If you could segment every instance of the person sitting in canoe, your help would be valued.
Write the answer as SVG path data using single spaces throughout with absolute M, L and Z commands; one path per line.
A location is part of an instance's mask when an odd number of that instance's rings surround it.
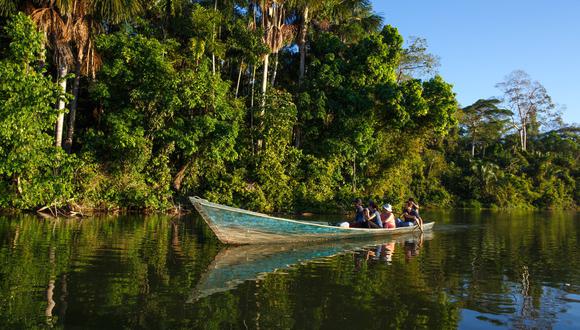
M 407 203 L 410 207 L 411 211 L 410 210 L 410 215 L 415 217 L 418 222 L 418 223 L 421 228 L 423 224 L 423 220 L 419 214 L 419 207 L 418 203 L 415 202 L 413 198 L 409 198 Z
M 367 211 L 365 213 L 365 218 L 368 228 L 383 228 L 380 212 L 378 210 L 376 204 L 372 201 L 370 201 L 369 204 Z
M 395 217 L 392 211 L 392 207 L 390 204 L 386 204 L 382 206 L 383 214 L 382 212 L 381 217 L 383 224 L 383 228 L 386 228 L 391 229 L 396 228 L 396 224 Z
M 398 217 L 402 220 L 401 221 L 397 223 L 397 227 L 409 227 L 413 226 L 417 224 L 417 220 L 415 216 L 411 215 L 412 210 L 409 203 L 407 202 L 406 202 L 402 209 L 402 214 Z
M 362 204 L 362 200 L 360 198 L 356 198 L 354 201 L 355 207 L 355 218 L 354 222 L 350 223 L 350 227 L 362 227 L 365 223 L 365 209 Z
M 420 229 L 422 229 L 423 221 L 419 214 L 419 205 L 415 202 L 413 198 L 409 198 L 405 205 L 403 209 L 403 213 L 401 216 L 404 222 L 399 226 L 407 226 L 418 225 Z

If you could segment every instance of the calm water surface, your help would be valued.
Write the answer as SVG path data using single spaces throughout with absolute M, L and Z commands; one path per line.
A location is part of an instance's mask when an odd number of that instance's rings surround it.
M 479 329 L 502 328 L 540 328 L 577 329 L 580 325 L 580 218 L 577 213 L 481 213 L 469 212 L 437 213 L 426 213 L 426 218 L 438 220 L 433 235 L 403 237 L 396 240 L 349 242 L 300 246 L 243 247 L 231 248 L 220 245 L 203 221 L 194 216 L 177 219 L 163 216 L 92 218 L 80 220 L 43 220 L 33 217 L 0 216 L 0 328 L 130 328 L 277 329 L 281 328 L 310 329 L 457 328 Z

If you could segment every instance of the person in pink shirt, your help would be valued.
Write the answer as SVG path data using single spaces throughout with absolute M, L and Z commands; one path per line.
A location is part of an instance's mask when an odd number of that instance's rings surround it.
M 396 228 L 395 217 L 392 211 L 392 207 L 390 204 L 386 204 L 382 206 L 382 208 L 383 214 L 382 212 L 381 217 L 383 224 L 383 228 L 392 229 Z

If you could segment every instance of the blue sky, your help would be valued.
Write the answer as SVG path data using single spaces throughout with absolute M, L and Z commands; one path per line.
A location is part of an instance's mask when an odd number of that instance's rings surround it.
M 526 71 L 532 78 L 543 84 L 556 103 L 566 106 L 563 118 L 568 123 L 580 123 L 580 17 L 580 0 L 446 0 L 410 0 L 406 1 L 372 0 L 374 10 L 384 18 L 384 22 L 398 28 L 403 37 L 416 36 L 426 38 L 429 45 L 429 51 L 441 58 L 440 74 L 453 85 L 459 101 L 463 106 L 471 104 L 480 98 L 486 98 L 502 95 L 495 85 L 511 72 L 518 69 Z

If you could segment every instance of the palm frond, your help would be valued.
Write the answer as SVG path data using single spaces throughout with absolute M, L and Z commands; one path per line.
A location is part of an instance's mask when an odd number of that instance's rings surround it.
M 70 26 L 68 21 L 65 21 L 57 10 L 51 7 L 44 7 L 33 10 L 30 16 L 31 18 L 39 28 L 45 35 L 49 41 L 49 37 L 59 41 L 65 42 L 70 40 Z
M 142 0 L 96 0 L 91 2 L 92 6 L 91 11 L 96 15 L 105 20 L 109 20 L 113 23 L 118 23 L 130 19 L 143 11 L 144 6 Z
M 0 0 L 0 16 L 7 16 L 17 11 L 17 6 L 20 1 L 14 0 Z

